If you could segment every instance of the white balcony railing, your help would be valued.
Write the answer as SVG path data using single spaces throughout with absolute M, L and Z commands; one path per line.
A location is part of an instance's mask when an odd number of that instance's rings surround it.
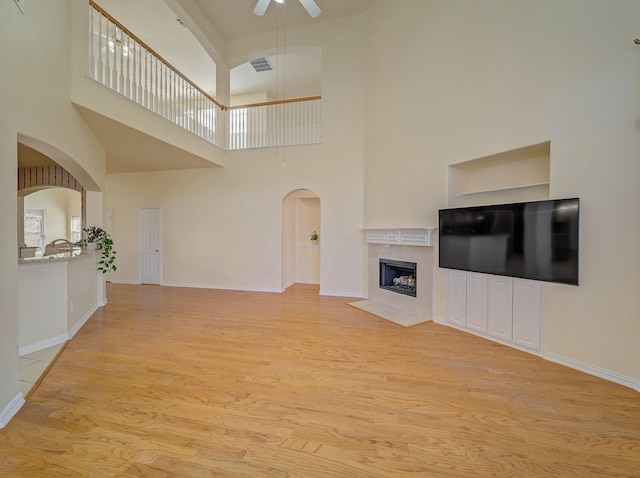
M 111 17 L 93 3 L 90 12 L 90 21 L 89 76 L 94 80 L 140 105 L 210 142 L 220 146 L 224 145 L 218 133 L 223 114 L 223 107 L 200 89 Z
M 90 14 L 89 77 L 104 86 L 219 147 L 226 149 L 243 149 L 320 143 L 320 115 L 321 97 L 315 97 L 231 107 L 220 104 L 173 67 L 115 19 L 90 0 Z
M 320 109 L 320 97 L 311 97 L 291 100 L 230 107 L 229 112 L 229 149 L 244 149 L 279 146 L 284 146 L 320 143 L 320 126 L 321 122 Z

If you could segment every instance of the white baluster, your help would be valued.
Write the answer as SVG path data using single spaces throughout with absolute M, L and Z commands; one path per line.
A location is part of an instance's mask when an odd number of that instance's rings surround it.
M 169 67 L 161 61 L 160 64 L 160 69 L 159 88 L 160 92 L 159 96 L 160 100 L 159 114 L 166 119 L 170 119 L 168 112 L 167 96 L 168 88 L 168 75 Z
M 175 75 L 172 71 L 170 77 L 169 97 L 170 109 L 169 114 L 171 118 L 172 122 L 176 123 L 175 108 Z
M 95 37 L 94 26 L 94 13 L 95 11 L 92 7 L 89 11 L 89 39 L 90 43 L 89 48 L 89 76 L 94 79 L 96 79 L 96 62 L 94 50 L 96 41 Z

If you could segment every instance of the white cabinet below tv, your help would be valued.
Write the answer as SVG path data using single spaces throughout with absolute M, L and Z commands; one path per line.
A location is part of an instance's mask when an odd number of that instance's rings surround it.
M 488 326 L 487 334 L 491 337 L 508 343 L 512 341 L 513 321 L 513 298 L 514 280 L 508 277 L 494 276 L 488 278 L 487 318 Z
M 466 297 L 466 316 L 463 320 L 462 325 L 474 331 L 486 335 L 488 322 L 487 320 L 488 276 L 484 274 L 468 273 L 455 271 L 465 277 L 467 290 Z
M 544 283 L 536 281 L 455 270 L 447 270 L 447 311 L 446 322 L 453 327 L 523 350 L 539 353 L 541 349 L 544 314 L 544 305 L 546 289 Z

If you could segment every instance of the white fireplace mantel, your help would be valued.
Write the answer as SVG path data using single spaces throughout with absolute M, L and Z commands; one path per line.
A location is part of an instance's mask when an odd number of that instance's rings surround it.
M 398 245 L 425 246 L 433 246 L 433 237 L 437 227 L 419 227 L 417 228 L 365 228 L 366 238 L 367 243 L 375 244 Z

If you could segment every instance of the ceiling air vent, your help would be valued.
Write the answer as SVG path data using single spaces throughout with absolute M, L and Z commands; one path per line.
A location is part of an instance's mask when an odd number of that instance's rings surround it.
M 251 66 L 252 65 L 256 72 L 260 72 L 269 71 L 273 70 L 273 68 L 269 61 L 265 58 L 261 58 L 250 61 Z

